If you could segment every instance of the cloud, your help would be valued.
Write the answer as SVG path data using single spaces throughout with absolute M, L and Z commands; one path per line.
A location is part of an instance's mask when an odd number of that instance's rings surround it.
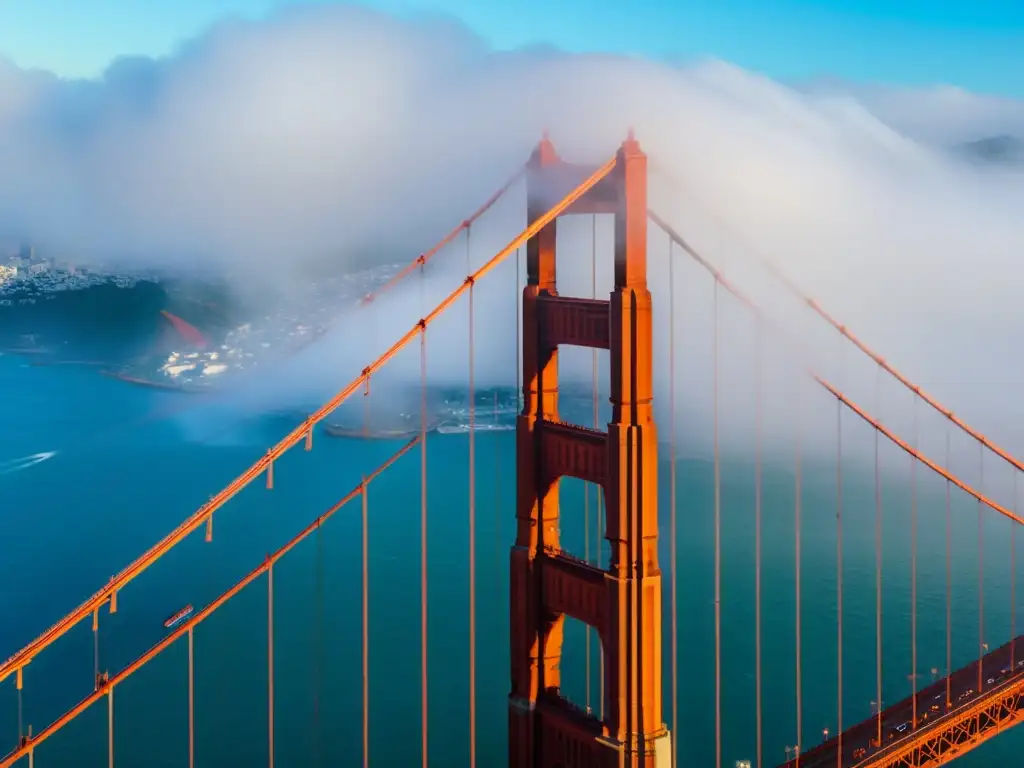
M 679 69 L 634 57 L 565 54 L 551 49 L 493 52 L 469 30 L 443 17 L 407 21 L 347 6 L 284 11 L 262 22 L 225 22 L 166 60 L 118 60 L 99 81 L 68 81 L 0 66 L 0 232 L 31 238 L 50 251 L 133 264 L 228 270 L 239 280 L 275 286 L 306 267 L 408 260 L 471 211 L 521 163 L 545 127 L 567 159 L 598 162 L 611 155 L 631 125 L 652 159 L 651 205 L 803 335 L 842 384 L 861 382 L 860 399 L 874 397 L 869 373 L 837 363 L 836 345 L 759 273 L 747 257 L 756 253 L 772 258 L 869 341 L 987 429 L 1007 430 L 1007 414 L 1023 417 L 1010 382 L 1022 380 L 1016 316 L 1022 276 L 1024 181 L 1018 172 L 968 167 L 946 151 L 947 144 L 1024 129 L 1024 103 L 941 88 L 913 92 L 831 82 L 788 86 L 715 60 Z M 461 241 L 442 254 L 426 288 L 413 281 L 376 306 L 374 317 L 354 316 L 317 347 L 279 378 L 308 400 L 362 367 L 369 352 L 382 348 L 462 278 Z M 707 432 L 710 383 L 710 284 L 693 268 L 677 268 L 679 342 L 699 358 L 683 362 L 686 418 Z M 482 380 L 512 379 L 515 298 L 511 265 L 502 282 L 478 287 L 478 360 Z M 736 355 L 729 374 L 737 441 L 751 409 L 750 362 L 751 327 L 734 307 L 723 324 L 723 366 Z M 524 225 L 520 189 L 473 231 L 473 258 L 478 265 Z M 585 221 L 565 224 L 562 290 L 590 294 L 590 227 Z M 650 238 L 660 349 L 667 337 L 666 241 L 652 226 Z M 433 346 L 432 369 L 456 376 L 465 370 L 464 345 Z M 606 221 L 598 226 L 599 296 L 609 288 L 611 242 Z M 567 353 L 567 370 L 587 380 L 590 357 Z M 393 364 L 405 379 L 416 378 L 419 359 L 412 353 Z M 465 313 L 443 321 L 465 339 Z M 789 430 L 777 411 L 775 435 Z
M 1024 100 L 976 94 L 957 87 L 944 85 L 917 89 L 857 84 L 834 79 L 822 79 L 801 84 L 798 89 L 818 99 L 832 99 L 849 104 L 860 105 L 900 131 L 918 140 L 938 145 L 959 143 L 1001 134 L 1024 135 Z

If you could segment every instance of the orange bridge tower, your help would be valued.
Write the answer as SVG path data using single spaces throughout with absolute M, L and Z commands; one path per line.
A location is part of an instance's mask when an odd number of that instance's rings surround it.
M 566 212 L 615 215 L 614 286 L 608 301 L 558 296 L 556 285 L 556 219 L 527 243 L 527 283 L 523 293 L 523 408 L 517 423 L 517 539 L 511 554 L 511 685 L 509 720 L 509 768 L 667 768 L 670 763 L 670 735 L 662 719 L 661 573 L 658 565 L 657 440 L 652 401 L 652 303 L 647 284 L 647 158 L 631 134 L 618 151 L 614 170 Z M 558 349 L 563 344 L 610 350 L 612 418 L 605 433 L 562 422 L 558 409 Z M 559 539 L 559 478 L 576 477 L 602 487 L 606 502 L 605 535 L 610 545 L 610 564 L 605 571 L 562 552 Z M 560 693 L 560 659 L 566 614 L 596 629 L 604 652 L 603 720 L 568 702 Z M 527 165 L 527 208 L 531 223 L 595 169 L 563 162 L 545 135 Z

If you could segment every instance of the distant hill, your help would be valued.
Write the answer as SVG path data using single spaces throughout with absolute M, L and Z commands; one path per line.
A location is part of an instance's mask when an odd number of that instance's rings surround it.
M 1024 139 L 1009 135 L 999 135 L 957 145 L 954 150 L 958 155 L 974 162 L 989 164 L 1024 166 Z

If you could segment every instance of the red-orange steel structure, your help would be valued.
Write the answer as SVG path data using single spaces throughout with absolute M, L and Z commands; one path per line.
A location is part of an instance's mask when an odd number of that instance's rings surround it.
M 568 213 L 613 213 L 615 221 L 614 287 L 609 301 L 559 296 L 556 285 L 556 221 L 552 221 L 527 242 L 527 283 L 523 292 L 523 410 L 517 424 L 517 535 L 511 561 L 511 670 L 509 768 L 576 766 L 663 766 L 670 758 L 670 735 L 662 719 L 661 578 L 657 556 L 657 443 L 652 404 L 652 306 L 647 284 L 646 158 L 632 134 L 619 150 L 614 171 L 576 204 Z M 558 410 L 558 347 L 566 344 L 610 350 L 612 419 L 607 434 L 563 422 Z M 603 489 L 606 502 L 605 535 L 611 546 L 611 560 L 605 571 L 563 553 L 559 538 L 559 477 L 577 477 Z M 596 629 L 604 651 L 604 719 L 600 719 L 565 700 L 559 689 L 564 617 L 569 615 Z M 545 195 L 575 183 L 587 170 L 562 162 L 546 137 L 536 149 L 527 169 L 528 220 L 538 220 Z
M 936 681 L 912 695 L 848 729 L 841 744 L 837 737 L 784 764 L 783 768 L 830 768 L 837 765 L 877 768 L 925 768 L 945 764 L 1020 722 L 1024 715 L 1024 668 L 1013 663 L 1016 648 L 1024 645 L 1024 637 L 1019 637 L 983 657 L 983 665 L 989 682 L 980 695 L 973 695 L 977 665 L 974 661 L 943 679 Z M 917 731 L 898 730 L 898 725 L 916 723 Z M 953 700 L 947 702 L 947 692 L 950 688 L 957 694 Z M 922 712 L 917 713 L 917 701 L 922 702 Z M 877 723 L 888 723 L 880 733 Z
M 469 763 L 477 762 L 476 617 L 476 459 L 475 455 L 474 290 L 476 283 L 521 246 L 527 248 L 526 284 L 517 300 L 522 326 L 522 406 L 516 425 L 516 539 L 510 555 L 510 690 L 508 710 L 509 768 L 675 768 L 679 759 L 662 714 L 662 578 L 658 558 L 658 442 L 653 413 L 653 311 L 647 268 L 648 219 L 659 225 L 679 247 L 712 275 L 714 288 L 715 764 L 722 766 L 721 476 L 718 444 L 719 364 L 719 285 L 751 309 L 757 322 L 755 433 L 755 612 L 756 766 L 762 768 L 763 752 L 762 687 L 762 507 L 762 335 L 779 329 L 764 312 L 647 206 L 647 157 L 631 133 L 613 159 L 596 169 L 563 161 L 546 135 L 523 167 L 478 210 L 361 304 L 413 273 L 466 231 L 466 280 L 346 386 L 219 493 L 74 611 L 0 666 L 0 681 L 14 674 L 19 700 L 19 745 L 0 762 L 6 768 L 25 756 L 32 767 L 36 749 L 93 704 L 106 699 L 109 763 L 114 764 L 114 688 L 185 634 L 188 645 L 188 765 L 195 765 L 194 628 L 257 577 L 267 574 L 267 744 L 270 767 L 275 765 L 274 564 L 356 495 L 362 499 L 362 763 L 370 765 L 369 483 L 417 444 L 421 452 L 421 761 L 428 765 L 426 402 L 427 328 L 462 295 L 469 302 Z M 979 636 L 979 658 L 957 671 L 950 670 L 949 488 L 956 486 L 979 502 L 978 627 L 984 629 L 982 515 L 989 508 L 1016 525 L 1024 522 L 1016 510 L 952 473 L 948 454 L 941 465 L 870 413 L 839 387 L 809 369 L 808 374 L 835 400 L 837 419 L 837 674 L 839 734 L 809 751 L 802 742 L 801 547 L 801 465 L 798 433 L 795 480 L 795 656 L 797 741 L 787 766 L 902 766 L 918 768 L 946 763 L 1019 721 L 1024 710 L 1024 667 L 1014 641 L 990 653 Z M 22 732 L 21 699 L 26 665 L 87 617 L 97 644 L 101 607 L 116 611 L 119 594 L 128 583 L 204 524 L 210 540 L 214 513 L 262 474 L 272 489 L 275 460 L 301 441 L 311 450 L 313 427 L 357 391 L 368 390 L 371 378 L 400 350 L 419 339 L 422 386 L 420 433 L 349 494 L 233 586 L 116 674 L 100 673 L 98 644 L 94 645 L 95 688 L 75 706 L 35 734 Z M 946 482 L 946 675 L 895 705 L 882 710 L 882 528 L 877 443 L 883 437 L 900 449 Z M 846 411 L 868 424 L 875 439 L 875 693 L 880 703 L 872 717 L 843 730 L 842 414 Z M 528 227 L 476 271 L 469 272 L 469 231 L 476 221 L 520 178 L 525 178 Z M 592 297 L 563 297 L 557 290 L 556 230 L 563 213 L 594 216 Z M 597 488 L 597 510 L 611 554 L 605 568 L 590 561 L 589 495 L 585 502 L 584 560 L 562 549 L 559 492 L 562 477 L 578 478 Z M 594 349 L 594 427 L 569 424 L 560 416 L 558 358 L 561 344 Z M 1024 464 L 936 402 L 768 263 L 771 272 L 856 348 L 975 442 L 1021 472 Z M 565 617 L 573 617 L 587 625 L 585 709 L 570 701 L 561 687 Z M 674 379 L 670 407 L 673 418 L 671 499 L 673 731 L 680 716 L 677 697 L 675 404 Z M 614 220 L 613 286 L 608 299 L 596 299 L 596 216 L 609 214 Z M 611 416 L 605 433 L 597 429 L 597 350 L 609 351 Z M 917 668 L 917 499 L 912 490 L 912 633 L 911 668 Z M 596 707 L 591 708 L 590 628 L 600 639 L 600 689 Z M 1015 576 L 1008 592 L 1015 601 Z M 674 318 L 668 336 L 674 345 Z
M 308 449 L 311 445 L 312 429 L 362 387 L 367 386 L 370 378 L 399 352 L 421 334 L 478 280 L 489 272 L 549 222 L 571 206 L 614 167 L 614 159 L 596 170 L 589 178 L 581 179 L 579 186 L 568 189 L 564 198 L 531 224 L 508 245 L 481 267 L 379 357 L 364 369 L 361 374 L 270 449 L 264 456 L 202 506 L 173 531 L 111 579 L 109 583 L 76 609 L 60 620 L 42 635 L 0 665 L 0 682 L 26 665 L 38 654 L 104 605 L 109 604 L 111 613 L 116 611 L 118 591 L 135 578 L 205 522 L 208 527 L 208 537 L 213 514 L 259 476 L 266 473 L 268 488 L 273 486 L 273 462 L 305 438 Z

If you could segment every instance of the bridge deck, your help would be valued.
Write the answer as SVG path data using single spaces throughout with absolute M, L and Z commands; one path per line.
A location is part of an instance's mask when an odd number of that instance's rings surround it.
M 917 728 L 913 723 L 913 697 L 908 697 L 882 711 L 882 745 L 877 745 L 878 719 L 874 716 L 847 729 L 842 735 L 842 766 L 923 766 L 939 764 L 942 755 L 948 760 L 953 754 L 978 743 L 1016 723 L 1020 700 L 1024 692 L 1024 634 L 983 656 L 982 662 L 982 687 L 978 691 L 978 666 L 976 660 L 949 675 L 950 707 L 946 706 L 946 678 L 940 679 L 917 692 Z M 836 768 L 839 737 L 834 737 L 799 757 L 783 764 L 782 768 Z

